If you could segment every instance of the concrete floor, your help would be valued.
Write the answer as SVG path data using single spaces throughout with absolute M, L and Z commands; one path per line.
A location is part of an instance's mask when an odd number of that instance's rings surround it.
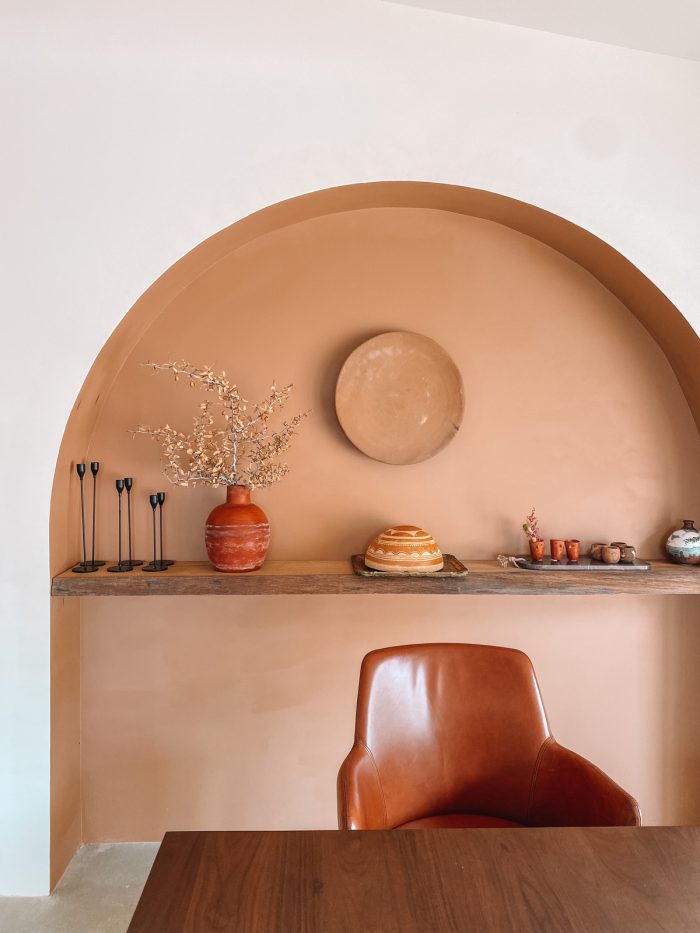
M 75 855 L 63 877 L 51 897 L 0 897 L 0 933 L 125 933 L 158 849 L 158 844 L 131 843 L 127 844 L 84 845 Z

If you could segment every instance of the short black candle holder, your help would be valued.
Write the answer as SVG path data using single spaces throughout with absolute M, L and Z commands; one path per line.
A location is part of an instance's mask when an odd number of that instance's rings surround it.
M 132 535 L 131 512 L 131 492 L 133 485 L 133 477 L 124 477 L 124 485 L 127 495 L 127 527 L 128 549 L 128 559 L 123 562 L 130 568 L 143 565 L 144 561 L 132 558 Z
M 116 565 L 107 568 L 108 572 L 114 573 L 129 572 L 133 569 L 126 561 L 122 561 L 122 494 L 126 482 L 122 479 L 117 479 L 115 484 L 118 495 L 118 561 Z
M 92 573 L 105 564 L 105 561 L 95 561 L 95 526 L 96 504 L 96 479 L 99 468 L 99 462 L 91 462 L 90 466 L 93 479 L 92 524 L 91 560 L 87 560 L 84 497 L 84 478 L 86 471 L 86 463 L 76 463 L 76 469 L 80 482 L 81 520 L 82 553 L 83 557 L 79 564 L 72 568 L 72 572 L 79 573 Z
M 162 560 L 162 503 L 165 497 L 165 493 L 160 494 L 150 494 L 149 500 L 152 510 L 153 546 L 153 560 L 141 568 L 143 572 L 159 572 L 167 570 L 171 562 L 166 562 Z M 157 560 L 156 525 L 156 508 L 161 505 L 161 517 L 160 530 L 161 536 L 160 547 L 161 559 Z M 162 502 L 158 497 L 162 495 Z

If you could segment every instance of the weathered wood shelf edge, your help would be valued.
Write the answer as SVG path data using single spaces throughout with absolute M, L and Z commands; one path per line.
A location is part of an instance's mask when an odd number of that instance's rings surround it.
M 148 574 L 136 569 L 127 574 L 112 574 L 101 568 L 93 574 L 74 574 L 69 570 L 53 578 L 50 593 L 55 596 L 299 595 L 390 594 L 457 595 L 700 595 L 700 567 L 684 567 L 661 561 L 651 561 L 651 571 L 644 573 L 612 573 L 600 572 L 548 574 L 509 567 L 504 569 L 495 561 L 473 561 L 462 559 L 469 569 L 468 576 L 453 578 L 363 578 L 353 574 L 350 561 L 267 561 L 259 571 L 245 574 L 226 574 L 217 572 L 206 562 L 179 562 L 164 573 Z

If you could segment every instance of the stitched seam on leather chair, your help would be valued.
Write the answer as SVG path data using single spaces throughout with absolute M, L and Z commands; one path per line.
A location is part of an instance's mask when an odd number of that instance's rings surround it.
M 374 767 L 381 796 L 384 813 L 384 818 L 385 828 L 389 828 L 388 823 L 388 815 L 385 796 L 382 785 L 379 770 L 375 759 L 371 751 L 363 741 L 360 741 L 360 745 L 367 753 Z
M 553 736 L 549 735 L 543 742 L 534 765 L 528 804 L 526 815 L 526 822 L 529 826 L 534 800 L 535 790 L 538 776 L 543 756 L 550 745 L 554 740 Z
M 339 826 L 339 829 L 347 830 L 349 822 L 348 815 L 349 808 L 348 803 L 349 798 L 348 793 L 348 785 L 345 766 L 345 762 L 342 763 L 339 775 L 339 784 L 341 795 L 341 802 L 340 817 L 339 824 L 342 820 L 342 825 Z
M 627 798 L 632 804 L 633 808 L 639 819 L 639 823 L 641 826 L 641 809 L 639 806 L 638 801 L 623 788 L 610 778 L 600 767 L 584 758 L 583 760 L 606 781 L 610 781 L 621 791 L 623 796 Z M 583 757 L 570 749 L 566 749 L 569 753 L 580 759 Z

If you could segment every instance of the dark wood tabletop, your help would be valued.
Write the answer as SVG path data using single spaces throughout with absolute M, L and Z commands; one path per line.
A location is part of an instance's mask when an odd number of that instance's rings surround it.
M 256 832 L 175 832 L 166 834 L 127 933 L 269 933 L 332 933 L 355 930 L 364 933 L 412 933 L 416 931 L 507 933 L 697 933 L 700 929 L 700 827 L 468 829 L 464 830 Z

